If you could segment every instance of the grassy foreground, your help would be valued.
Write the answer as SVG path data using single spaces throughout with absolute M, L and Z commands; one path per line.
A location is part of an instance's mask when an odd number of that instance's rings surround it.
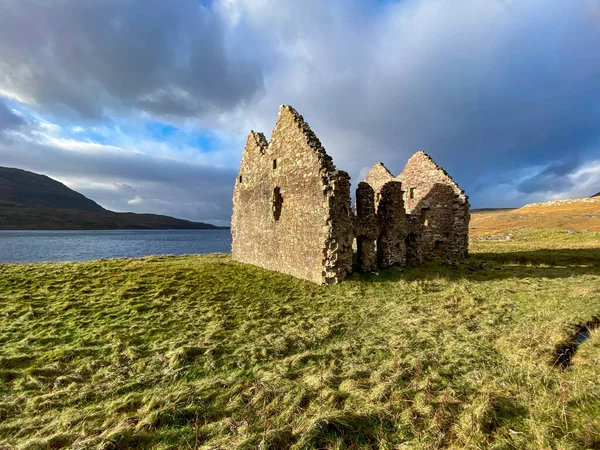
M 590 338 L 579 346 L 568 369 L 555 365 L 556 349 L 573 339 L 576 326 L 600 318 L 600 233 L 519 230 L 507 241 L 473 241 L 470 264 L 429 263 L 424 267 L 362 275 L 340 285 L 325 287 L 233 262 L 228 256 L 159 257 L 77 263 L 0 266 L 0 448 L 290 448 L 552 448 L 559 449 L 600 448 L 600 330 L 592 330 Z

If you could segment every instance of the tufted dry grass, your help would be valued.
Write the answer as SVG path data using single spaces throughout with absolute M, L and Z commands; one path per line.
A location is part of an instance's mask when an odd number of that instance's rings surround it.
M 572 449 L 600 447 L 600 331 L 592 330 L 590 338 L 578 348 L 569 371 L 555 366 L 556 349 L 571 337 L 575 326 L 600 316 L 600 234 L 521 230 L 509 241 L 477 241 L 472 244 L 472 260 L 468 265 L 434 261 L 423 267 L 362 275 L 340 285 L 325 287 L 233 262 L 228 256 L 159 257 L 75 263 L 0 266 L 0 448 L 36 449 L 75 448 L 339 449 L 346 448 L 541 448 Z
M 600 195 L 593 198 L 530 204 L 518 209 L 504 210 L 473 211 L 470 224 L 470 236 L 479 236 L 494 233 L 500 233 L 525 227 L 562 229 L 563 230 L 600 232 Z

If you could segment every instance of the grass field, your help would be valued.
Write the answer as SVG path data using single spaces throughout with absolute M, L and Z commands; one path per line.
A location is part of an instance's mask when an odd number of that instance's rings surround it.
M 0 266 L 0 448 L 196 448 L 251 449 L 434 448 L 561 449 L 600 448 L 600 330 L 593 328 L 600 317 L 600 233 L 523 229 L 512 232 L 510 240 L 472 241 L 470 263 L 454 264 L 435 260 L 422 267 L 362 275 L 337 286 L 321 286 L 234 262 L 227 256 L 159 257 L 79 263 Z M 557 363 L 558 352 L 570 349 L 581 324 L 591 327 L 590 337 L 578 347 L 570 362 Z

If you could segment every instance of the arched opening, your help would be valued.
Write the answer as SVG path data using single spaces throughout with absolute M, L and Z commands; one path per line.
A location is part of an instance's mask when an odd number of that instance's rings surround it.
M 282 208 L 283 202 L 283 198 L 280 192 L 280 188 L 279 187 L 275 187 L 273 195 L 273 214 L 274 220 L 278 221 L 280 219 Z

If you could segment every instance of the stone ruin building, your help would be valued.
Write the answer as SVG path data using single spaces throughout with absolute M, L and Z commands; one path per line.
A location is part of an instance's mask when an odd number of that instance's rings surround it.
M 303 118 L 291 106 L 280 106 L 278 119 L 269 142 L 262 133 L 252 131 L 247 139 L 233 195 L 232 238 L 232 256 L 234 260 L 277 271 L 320 284 L 343 282 L 354 270 L 369 271 L 396 266 L 417 265 L 433 257 L 463 258 L 468 255 L 469 199 L 450 176 L 422 151 L 413 155 L 399 175 L 395 178 L 382 163 L 375 164 L 364 181 L 357 185 L 354 210 L 351 205 L 350 178 L 346 172 L 336 169 L 333 161 Z

